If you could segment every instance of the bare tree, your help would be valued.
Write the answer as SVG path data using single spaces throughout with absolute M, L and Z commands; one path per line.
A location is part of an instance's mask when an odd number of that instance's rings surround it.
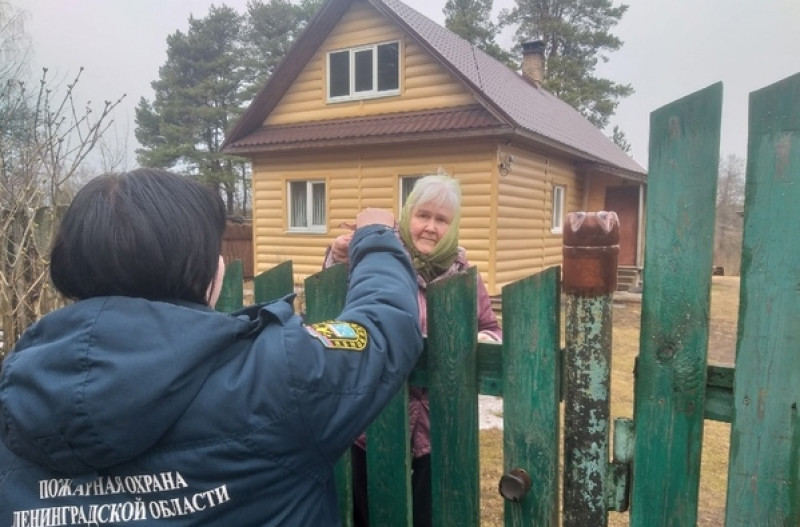
M 4 84 L 7 79 L 18 77 L 24 72 L 31 47 L 30 40 L 24 30 L 24 13 L 15 9 L 8 3 L 0 0 L 0 79 Z
M 744 160 L 734 155 L 730 155 L 720 162 L 718 179 L 715 236 L 714 255 L 715 265 L 723 267 L 726 274 L 738 275 L 740 271 L 741 248 L 743 224 L 745 169 Z
M 129 166 L 128 153 L 130 141 L 130 126 L 125 124 L 120 132 L 120 127 L 116 126 L 109 130 L 101 137 L 97 147 L 99 154 L 99 167 L 101 173 L 124 172 L 129 170 Z
M 50 82 L 45 68 L 36 87 L 30 89 L 24 80 L 8 74 L 0 88 L 0 229 L 0 313 L 4 338 L 3 353 L 10 348 L 24 329 L 41 316 L 65 303 L 50 286 L 48 271 L 48 251 L 62 210 L 68 205 L 77 187 L 77 178 L 90 152 L 100 144 L 101 137 L 112 123 L 111 112 L 122 101 L 105 101 L 99 114 L 95 114 L 90 106 L 81 107 L 75 101 L 75 90 L 83 70 L 62 91 Z

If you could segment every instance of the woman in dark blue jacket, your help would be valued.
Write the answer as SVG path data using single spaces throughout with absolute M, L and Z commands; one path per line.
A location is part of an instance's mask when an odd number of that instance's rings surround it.
M 121 175 L 107 175 L 94 179 L 76 195 L 63 220 L 51 254 L 51 276 L 57 289 L 77 302 L 45 316 L 27 330 L 4 363 L 0 378 L 0 524 L 20 527 L 39 525 L 122 525 L 339 526 L 332 467 L 395 393 L 414 365 L 422 349 L 414 270 L 392 227 L 392 213 L 369 208 L 360 214 L 350 250 L 351 274 L 346 305 L 337 320 L 306 326 L 293 312 L 291 298 L 226 315 L 213 310 L 225 268 L 219 256 L 226 209 L 215 191 L 166 171 L 140 169 Z

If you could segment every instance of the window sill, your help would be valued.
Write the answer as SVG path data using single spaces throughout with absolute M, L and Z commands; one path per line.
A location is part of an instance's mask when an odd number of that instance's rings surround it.
M 328 229 L 324 227 L 320 227 L 318 228 L 309 228 L 305 229 L 297 228 L 291 228 L 286 231 L 286 234 L 314 235 L 328 234 Z
M 382 92 L 372 92 L 360 94 L 356 94 L 348 96 L 330 97 L 327 99 L 327 103 L 332 104 L 350 102 L 365 100 L 376 99 L 398 96 L 400 95 L 400 89 Z

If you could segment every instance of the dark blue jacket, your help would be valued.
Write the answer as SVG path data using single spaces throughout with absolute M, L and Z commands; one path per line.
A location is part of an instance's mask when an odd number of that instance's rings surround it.
M 149 301 L 125 297 L 103 297 L 81 301 L 45 316 L 26 331 L 2 367 L 0 389 L 0 526 L 112 525 L 339 526 L 332 466 L 398 390 L 423 350 L 418 319 L 416 274 L 392 229 L 372 225 L 356 231 L 351 248 L 351 279 L 346 305 L 336 324 L 306 326 L 293 312 L 290 298 L 228 316 L 201 305 Z

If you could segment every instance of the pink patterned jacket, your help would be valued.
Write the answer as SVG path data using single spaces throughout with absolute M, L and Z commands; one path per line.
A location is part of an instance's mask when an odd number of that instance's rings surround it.
M 419 387 L 411 386 L 409 390 L 409 418 L 412 456 L 419 457 L 430 453 L 430 409 L 427 390 Z M 502 330 L 492 309 L 490 297 L 480 274 L 478 272 L 477 307 L 479 337 L 500 342 L 502 338 Z M 418 291 L 419 316 L 423 335 L 427 335 L 427 305 L 426 294 L 428 285 L 418 273 L 417 277 Z M 434 282 L 465 270 L 470 266 L 467 260 L 465 250 L 459 246 L 456 259 L 449 269 L 431 282 Z M 325 258 L 324 269 L 335 264 L 329 249 Z M 355 443 L 360 447 L 366 449 L 366 434 L 362 434 Z

